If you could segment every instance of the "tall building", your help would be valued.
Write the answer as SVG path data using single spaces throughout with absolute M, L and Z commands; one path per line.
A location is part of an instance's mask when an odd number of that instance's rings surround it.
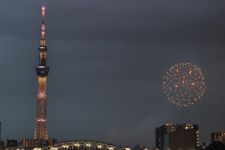
M 37 77 L 38 81 L 38 85 L 37 104 L 36 121 L 35 125 L 36 123 L 34 134 L 34 139 L 37 140 L 44 141 L 48 140 L 47 121 L 47 96 L 46 92 L 47 84 L 47 78 L 49 71 L 49 67 L 48 67 L 46 62 L 47 60 L 47 52 L 46 41 L 45 22 L 45 13 L 46 9 L 45 6 L 42 6 L 41 11 L 42 18 L 41 33 L 41 37 L 39 51 L 39 64 L 36 68 Z
M 223 142 L 221 143 L 225 143 L 225 132 L 213 132 L 215 133 L 211 133 L 211 142 L 218 141 Z
M 189 150 L 193 149 L 194 150 L 195 148 L 200 146 L 200 143 L 199 129 L 198 125 L 185 124 L 181 125 L 177 124 L 167 124 L 160 127 L 156 128 L 155 133 L 155 145 L 156 149 L 163 150 Z

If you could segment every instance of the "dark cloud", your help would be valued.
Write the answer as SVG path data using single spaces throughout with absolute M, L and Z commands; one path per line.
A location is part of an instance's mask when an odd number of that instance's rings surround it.
M 50 136 L 61 140 L 72 139 L 98 139 L 121 145 L 131 145 L 139 143 L 154 145 L 154 128 L 167 122 L 178 123 L 196 123 L 200 125 L 202 142 L 209 142 L 209 132 L 224 130 L 225 123 L 222 119 L 224 115 L 224 106 L 225 72 L 224 68 L 225 62 L 225 41 L 225 2 L 221 0 L 214 1 L 208 0 L 144 0 L 140 1 L 130 0 L 80 0 L 76 1 L 68 0 L 48 0 L 47 5 L 47 15 L 48 61 L 50 68 L 48 83 L 48 126 Z M 3 0 L 0 4 L 0 43 L 1 47 L 0 54 L 0 64 L 1 68 L 0 81 L 0 119 L 3 123 L 3 138 L 11 138 L 32 137 L 36 108 L 36 92 L 37 88 L 35 69 L 37 62 L 40 26 L 40 11 L 41 1 L 19 0 L 21 1 Z M 199 65 L 205 74 L 207 83 L 207 93 L 199 103 L 189 108 L 181 109 L 169 103 L 163 93 L 161 86 L 163 74 L 172 64 L 185 61 L 192 62 Z

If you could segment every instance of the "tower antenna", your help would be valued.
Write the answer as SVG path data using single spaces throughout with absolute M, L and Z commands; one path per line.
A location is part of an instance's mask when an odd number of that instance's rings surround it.
M 45 5 L 42 5 L 41 10 L 42 21 L 41 28 L 41 39 L 40 46 L 46 46 L 46 36 L 45 23 L 46 9 Z

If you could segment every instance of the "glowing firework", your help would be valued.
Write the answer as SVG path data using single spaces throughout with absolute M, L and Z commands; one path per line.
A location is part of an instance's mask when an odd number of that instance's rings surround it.
M 204 95 L 206 87 L 203 74 L 200 68 L 196 65 L 194 65 L 190 63 L 180 63 L 173 66 L 168 70 L 163 78 L 163 90 L 167 97 L 168 97 L 169 101 L 179 106 L 188 106 L 193 104 L 200 100 L 203 95 Z

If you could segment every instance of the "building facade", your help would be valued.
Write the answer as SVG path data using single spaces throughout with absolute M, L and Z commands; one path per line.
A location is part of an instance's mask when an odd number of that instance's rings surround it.
M 225 143 L 225 132 L 213 132 L 215 133 L 211 133 L 211 142 L 218 141 L 224 143 Z
M 166 124 L 164 125 L 156 128 L 155 131 L 155 145 L 156 149 L 163 150 L 194 150 L 195 148 L 200 146 L 200 142 L 199 129 L 198 125 L 185 124 L 181 125 L 177 124 Z

